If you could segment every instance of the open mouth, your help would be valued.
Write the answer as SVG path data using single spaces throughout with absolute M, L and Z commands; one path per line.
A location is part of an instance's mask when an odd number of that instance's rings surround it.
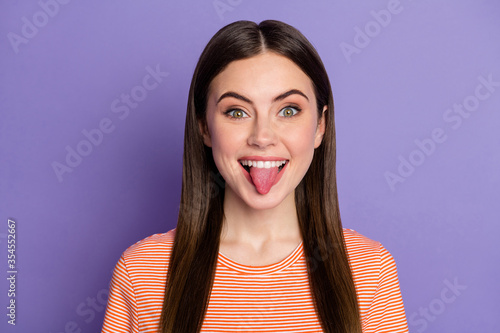
M 278 161 L 253 161 L 241 160 L 243 161 L 239 161 L 239 162 L 245 170 L 249 173 L 250 173 L 250 169 L 253 167 L 262 168 L 270 168 L 278 166 L 278 173 L 281 171 L 288 162 L 288 160 Z
M 274 185 L 276 185 L 280 180 L 283 174 L 281 171 L 286 169 L 289 160 L 261 161 L 263 160 L 239 160 L 240 164 L 245 171 L 244 174 L 249 183 L 253 185 L 259 194 L 264 195 L 268 193 Z

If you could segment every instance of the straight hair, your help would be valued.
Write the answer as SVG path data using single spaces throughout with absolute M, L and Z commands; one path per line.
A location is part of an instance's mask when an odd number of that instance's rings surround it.
M 188 100 L 185 126 L 182 183 L 180 206 L 174 242 L 168 269 L 164 300 L 160 322 L 160 333 L 195 333 L 200 331 L 208 305 L 217 262 L 224 212 L 223 208 L 225 184 L 214 162 L 211 149 L 204 145 L 200 124 L 206 128 L 206 107 L 210 84 L 231 62 L 270 52 L 287 57 L 300 67 L 313 83 L 317 103 L 318 121 L 325 116 L 325 132 L 321 145 L 315 149 L 312 162 L 307 172 L 295 190 L 295 202 L 313 301 L 324 332 L 361 333 L 361 323 L 356 292 L 349 263 L 340 216 L 336 180 L 336 159 L 333 97 L 327 73 L 317 52 L 307 39 L 295 28 L 280 21 L 266 20 L 259 24 L 249 21 L 238 21 L 225 26 L 214 35 L 202 52 L 192 78 Z M 327 112 L 321 112 L 326 104 Z

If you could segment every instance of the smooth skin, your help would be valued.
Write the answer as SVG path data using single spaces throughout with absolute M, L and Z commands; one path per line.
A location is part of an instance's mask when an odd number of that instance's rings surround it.
M 211 81 L 207 102 L 206 129 L 200 123 L 205 145 L 211 147 L 215 163 L 226 183 L 225 189 L 224 210 L 225 217 L 221 236 L 220 253 L 241 264 L 255 266 L 263 266 L 278 262 L 286 257 L 297 247 L 301 240 L 294 198 L 295 189 L 306 173 L 311 163 L 314 151 L 321 143 L 325 129 L 325 115 L 318 120 L 315 94 L 312 81 L 297 65 L 287 58 L 272 52 L 267 51 L 253 57 L 232 62 Z M 278 183 L 266 194 L 260 194 L 252 184 L 245 178 L 244 171 L 239 162 L 244 156 L 274 156 L 289 162 Z M 323 106 L 323 115 L 328 107 Z

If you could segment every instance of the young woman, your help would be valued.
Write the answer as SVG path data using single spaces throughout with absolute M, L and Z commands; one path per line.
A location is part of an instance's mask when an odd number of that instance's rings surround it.
M 280 21 L 264 21 L 259 24 L 247 21 L 239 21 L 222 28 L 210 41 L 203 52 L 194 73 L 189 94 L 185 132 L 181 202 L 177 227 L 167 233 L 153 235 L 128 248 L 117 263 L 111 283 L 106 315 L 102 332 L 169 332 L 183 333 L 206 332 L 408 332 L 394 259 L 383 246 L 341 225 L 335 175 L 335 136 L 332 92 L 326 71 L 315 49 L 298 30 Z

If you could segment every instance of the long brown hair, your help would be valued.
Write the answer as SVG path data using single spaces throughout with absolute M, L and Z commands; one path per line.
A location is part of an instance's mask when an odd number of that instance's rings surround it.
M 280 21 L 268 20 L 259 24 L 249 21 L 240 21 L 227 25 L 215 34 L 202 52 L 193 76 L 189 93 L 185 128 L 181 201 L 173 248 L 168 269 L 166 289 L 160 324 L 160 333 L 194 333 L 200 331 L 209 300 L 217 261 L 224 213 L 223 208 L 225 184 L 215 165 L 210 148 L 204 145 L 199 123 L 206 125 L 205 119 L 208 89 L 213 79 L 233 61 L 251 57 L 267 51 L 282 55 L 295 62 L 313 82 L 318 110 L 318 119 L 325 115 L 325 132 L 322 143 L 315 151 L 310 168 L 295 190 L 295 201 L 308 271 L 311 290 L 317 312 L 324 331 L 329 332 L 362 333 L 357 298 L 344 241 L 338 203 L 335 168 L 336 161 L 333 99 L 329 79 L 323 64 L 315 49 L 297 29 Z M 326 104 L 328 112 L 321 112 Z

